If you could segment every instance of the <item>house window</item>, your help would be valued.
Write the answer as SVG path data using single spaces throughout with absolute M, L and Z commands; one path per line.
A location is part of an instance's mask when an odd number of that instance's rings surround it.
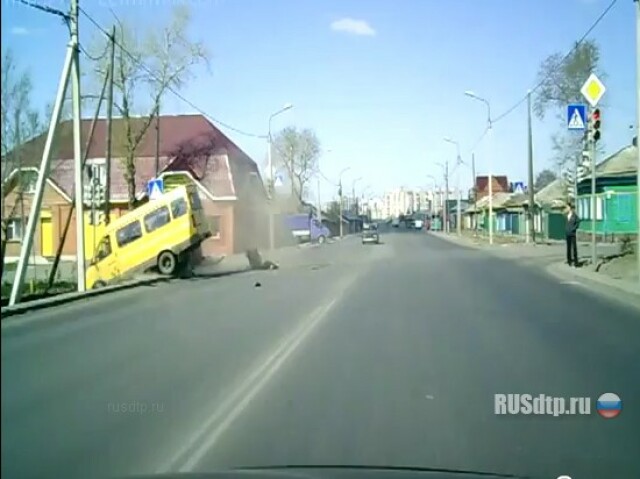
M 603 211 L 604 201 L 603 197 L 597 197 L 596 200 L 596 217 L 595 219 L 599 221 L 604 219 L 603 218 Z
M 35 194 L 38 174 L 32 171 L 22 171 L 20 175 L 21 181 L 21 191 L 26 194 Z
M 171 220 L 169 210 L 166 206 L 163 206 L 144 216 L 145 230 L 150 233 L 169 223 Z
M 22 219 L 18 218 L 12 218 L 7 221 L 6 237 L 7 241 L 20 241 L 22 238 L 23 231 L 23 226 Z
M 212 234 L 212 238 L 220 238 L 221 230 L 220 231 L 221 216 L 217 215 L 219 216 L 212 216 L 208 217 L 208 222 L 210 230 Z
M 131 243 L 141 237 L 142 237 L 142 229 L 139 220 L 132 223 L 117 230 L 116 234 L 117 242 L 120 248 L 126 245 Z

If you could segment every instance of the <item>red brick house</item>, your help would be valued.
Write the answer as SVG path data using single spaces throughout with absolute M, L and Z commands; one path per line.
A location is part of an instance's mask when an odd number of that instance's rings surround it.
M 242 251 L 251 244 L 262 248 L 268 241 L 267 195 L 256 163 L 235 144 L 202 115 L 160 116 L 158 129 L 154 119 L 144 135 L 136 152 L 136 172 L 135 176 L 136 196 L 139 201 L 145 201 L 147 182 L 156 176 L 156 149 L 158 153 L 158 174 L 165 178 L 168 189 L 173 184 L 190 181 L 199 187 L 205 210 L 215 231 L 215 235 L 203 244 L 203 255 L 231 254 Z M 36 238 L 47 235 L 34 243 L 36 255 L 48 256 L 59 247 L 74 192 L 74 172 L 72 130 L 72 122 L 62 122 L 59 127 L 54 147 L 49 179 L 42 207 L 43 221 L 38 223 Z M 113 215 L 117 217 L 127 211 L 128 189 L 124 176 L 122 139 L 124 122 L 115 118 L 113 123 L 110 203 Z M 88 149 L 87 169 L 106 183 L 106 121 L 101 119 L 96 122 L 93 139 Z M 21 150 L 23 171 L 34 171 L 40 164 L 45 135 L 29 141 Z M 76 255 L 75 216 L 71 223 L 63 249 L 63 255 Z M 21 236 L 16 235 L 7 242 L 7 256 L 17 256 L 20 250 Z M 2 217 L 17 209 L 13 203 L 21 196 L 24 202 L 25 195 L 12 195 L 9 188 Z M 88 137 L 92 120 L 82 120 L 83 144 Z M 90 243 L 91 228 L 86 227 L 85 243 Z M 87 255 L 91 253 L 91 244 L 86 244 Z M 27 197 L 27 208 L 21 208 L 28 213 L 30 204 Z M 136 118 L 135 122 L 145 122 L 146 118 Z M 88 173 L 84 183 L 88 185 Z

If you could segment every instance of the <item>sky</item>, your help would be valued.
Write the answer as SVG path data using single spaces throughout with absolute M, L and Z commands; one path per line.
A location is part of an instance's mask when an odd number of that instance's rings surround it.
M 442 183 L 444 161 L 455 162 L 456 146 L 443 140 L 448 136 L 459 143 L 463 161 L 468 165 L 474 152 L 477 174 L 507 174 L 511 182 L 527 180 L 527 119 L 526 102 L 494 125 L 492 138 L 480 138 L 488 121 L 485 105 L 464 95 L 468 89 L 489 101 L 494 119 L 519 101 L 535 85 L 539 63 L 551 53 L 567 53 L 611 2 L 610 0 L 83 0 L 81 6 L 105 28 L 110 28 L 116 17 L 134 22 L 143 31 L 166 25 L 176 4 L 187 4 L 193 14 L 190 36 L 205 43 L 211 54 L 211 69 L 200 68 L 181 94 L 210 116 L 251 135 L 266 135 L 269 116 L 289 102 L 294 108 L 273 119 L 273 132 L 288 126 L 314 129 L 324 150 L 319 162 L 323 175 L 336 183 L 342 169 L 345 188 L 351 190 L 355 178 L 357 194 L 377 195 L 394 188 L 431 188 L 435 178 Z M 602 68 L 606 73 L 602 131 L 604 151 L 611 154 L 631 142 L 636 121 L 636 49 L 634 1 L 619 0 L 590 36 L 601 46 Z M 35 107 L 54 100 L 69 33 L 56 17 L 22 5 L 16 0 L 2 0 L 2 45 L 12 47 L 22 67 L 33 73 Z M 551 114 L 543 120 L 533 119 L 534 171 L 553 166 L 550 135 L 565 127 Z M 266 140 L 219 127 L 262 167 L 266 167 Z M 194 113 L 194 109 L 169 93 L 163 104 L 164 114 Z M 461 165 L 451 176 L 451 184 L 466 189 L 472 184 L 471 168 Z M 88 47 L 99 31 L 81 16 L 79 41 Z M 68 0 L 31 0 L 35 3 L 67 11 Z M 336 194 L 336 186 L 322 179 L 323 201 Z M 85 58 L 83 68 L 91 68 Z

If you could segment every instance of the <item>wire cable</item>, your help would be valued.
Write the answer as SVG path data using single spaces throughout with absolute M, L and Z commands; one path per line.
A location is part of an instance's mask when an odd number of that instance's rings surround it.
M 613 8 L 618 1 L 619 0 L 612 0 L 609 4 L 571 49 L 560 61 L 560 65 L 564 64 L 568 59 L 586 39 L 600 23 Z M 503 113 L 492 120 L 492 123 L 496 123 L 509 115 L 519 107 L 526 102 L 528 94 L 523 97 Z M 544 83 L 547 80 L 548 76 L 544 76 L 530 91 L 532 93 L 539 89 Z
M 268 135 L 260 135 L 244 131 L 229 124 L 217 119 L 196 105 L 181 94 L 174 88 L 167 84 L 166 89 L 179 99 L 196 111 L 211 121 L 226 129 L 247 137 L 266 139 Z M 116 46 L 149 75 L 151 78 L 161 84 L 162 81 L 155 72 L 138 59 L 119 42 L 115 38 L 111 39 L 111 34 L 80 6 L 79 11 L 99 30 L 108 38 L 112 40 Z
M 66 22 L 70 22 L 70 15 L 60 10 L 50 7 L 25 0 L 18 0 L 18 2 L 35 9 L 51 14 L 59 16 Z
M 101 61 L 106 57 L 109 52 L 109 48 L 107 47 L 103 53 L 99 56 L 93 56 L 90 54 L 88 52 L 81 44 L 78 44 L 80 51 L 89 59 L 95 62 L 97 62 Z

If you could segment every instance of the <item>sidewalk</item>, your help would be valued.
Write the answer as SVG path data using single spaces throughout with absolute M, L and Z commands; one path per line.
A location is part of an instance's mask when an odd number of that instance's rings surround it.
M 607 257 L 619 253 L 620 245 L 608 243 L 598 244 L 598 254 L 601 259 L 598 265 L 598 270 L 590 264 L 590 243 L 580 242 L 578 246 L 580 262 L 585 266 L 573 268 L 565 264 L 565 243 L 558 241 L 530 244 L 519 242 L 488 244 L 487 238 L 472 238 L 437 232 L 430 232 L 434 236 L 458 245 L 484 251 L 494 256 L 544 268 L 551 274 L 568 282 L 584 281 L 579 283 L 601 293 L 601 285 L 614 289 L 628 296 L 640 297 L 640 286 L 635 279 L 637 273 L 627 268 L 622 275 L 619 267 L 608 267 L 608 263 L 601 261 Z M 631 265 L 635 265 L 635 257 L 625 257 Z

